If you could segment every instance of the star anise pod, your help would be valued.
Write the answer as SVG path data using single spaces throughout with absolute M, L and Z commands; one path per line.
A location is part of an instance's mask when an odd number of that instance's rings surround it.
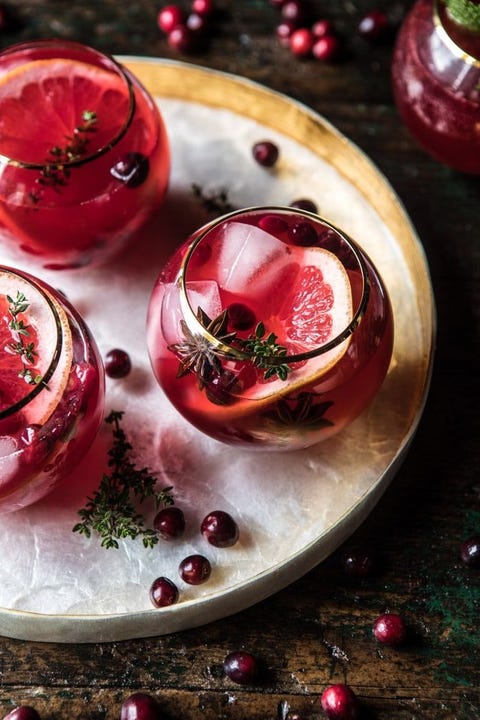
M 192 371 L 197 375 L 199 389 L 202 390 L 215 374 L 219 374 L 224 370 L 217 350 L 206 337 L 191 331 L 186 322 L 182 319 L 180 323 L 184 341 L 170 345 L 168 349 L 181 358 L 176 377 L 181 377 Z M 205 329 L 218 340 L 227 346 L 236 338 L 236 332 L 228 332 L 228 320 L 227 309 L 212 320 L 199 306 L 197 313 L 197 318 Z
M 273 410 L 265 414 L 265 416 L 275 421 L 288 426 L 295 426 L 310 427 L 318 429 L 331 426 L 334 424 L 324 416 L 333 403 L 329 401 L 314 404 L 313 401 L 317 394 L 316 393 L 302 392 L 294 399 L 280 399 Z

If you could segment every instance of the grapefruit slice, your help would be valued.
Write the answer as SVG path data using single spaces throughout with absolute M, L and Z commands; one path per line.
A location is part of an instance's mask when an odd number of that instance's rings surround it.
M 75 129 L 84 123 L 82 116 L 85 111 L 97 113 L 95 132 L 89 133 L 88 154 L 110 143 L 124 124 L 128 110 L 129 99 L 125 80 L 119 75 L 102 68 L 75 60 L 51 58 L 27 62 L 10 70 L 0 77 L 0 153 L 8 157 L 22 162 L 43 163 L 54 158 L 51 153 L 52 148 L 64 148 Z
M 65 311 L 50 293 L 43 294 L 38 288 L 19 275 L 0 269 L 0 413 L 13 405 L 23 401 L 33 393 L 37 393 L 21 409 L 23 419 L 26 425 L 43 424 L 56 408 L 66 386 L 71 366 L 73 353 L 71 332 Z M 19 292 L 25 296 L 25 310 L 16 314 L 16 320 L 23 323 L 26 332 L 20 334 L 11 327 L 12 315 L 9 308 L 13 305 L 8 298 L 16 300 Z M 43 378 L 49 371 L 60 340 L 61 336 L 61 352 L 54 371 L 45 386 L 39 378 Z M 33 354 L 30 360 L 23 353 L 15 351 L 15 346 L 20 340 L 24 346 L 32 344 Z M 31 381 L 23 375 L 27 370 L 30 378 L 37 381 Z M 42 390 L 36 391 L 40 384 Z

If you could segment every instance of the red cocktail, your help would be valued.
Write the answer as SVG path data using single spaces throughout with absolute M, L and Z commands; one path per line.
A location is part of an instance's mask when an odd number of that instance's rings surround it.
M 45 495 L 65 477 L 84 455 L 97 433 L 103 414 L 104 390 L 103 369 L 97 348 L 86 326 L 76 311 L 60 294 L 44 283 L 23 272 L 0 266 L 0 514 L 27 506 Z
M 40 41 L 12 46 L 0 54 L 0 242 L 26 254 L 44 267 L 52 268 L 79 267 L 104 260 L 114 254 L 144 226 L 161 204 L 167 187 L 170 167 L 168 142 L 164 125 L 154 101 L 134 77 L 111 58 L 80 44 L 62 41 Z
M 149 352 L 154 372 L 166 395 L 183 416 L 202 431 L 224 442 L 282 449 L 306 447 L 341 430 L 364 410 L 381 386 L 391 359 L 393 336 L 392 310 L 386 291 L 372 263 L 355 243 L 327 222 L 310 213 L 290 208 L 255 208 L 232 213 L 202 228 L 179 249 L 159 276 L 150 301 L 147 324 Z

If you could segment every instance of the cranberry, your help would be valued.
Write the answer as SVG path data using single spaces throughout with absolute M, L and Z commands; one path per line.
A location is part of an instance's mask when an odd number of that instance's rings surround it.
M 214 10 L 214 4 L 213 0 L 193 0 L 191 6 L 193 12 L 199 15 L 203 16 L 207 16 L 211 14 Z
M 256 659 L 251 653 L 244 651 L 234 651 L 226 656 L 224 660 L 223 667 L 225 673 L 229 679 L 238 684 L 245 685 L 254 681 L 258 675 L 258 667 Z
M 307 221 L 299 221 L 292 226 L 289 231 L 289 237 L 293 244 L 305 247 L 315 245 L 318 239 L 317 232 L 311 223 Z
M 324 19 L 320 19 L 314 23 L 312 27 L 312 31 L 313 35 L 317 38 L 334 35 L 334 31 L 333 24 L 328 20 Z
M 277 26 L 276 31 L 276 35 L 278 39 L 283 45 L 288 46 L 290 45 L 290 38 L 292 34 L 295 30 L 296 26 L 293 22 L 289 21 L 283 21 Z
M 313 56 L 318 60 L 327 62 L 336 59 L 340 52 L 340 44 L 338 38 L 332 35 L 328 35 L 320 38 L 314 42 L 312 50 Z
M 229 305 L 227 309 L 229 323 L 232 328 L 236 330 L 247 330 L 253 327 L 256 322 L 256 316 L 253 310 L 243 303 L 236 302 Z
M 125 377 L 131 372 L 131 361 L 127 352 L 120 349 L 113 349 L 108 352 L 105 358 L 105 371 L 108 377 L 116 379 Z
M 209 560 L 205 557 L 199 554 L 193 554 L 183 559 L 179 566 L 179 573 L 182 579 L 187 583 L 191 585 L 198 585 L 204 583 L 209 579 L 211 572 L 211 565 Z
M 361 20 L 358 26 L 358 32 L 361 36 L 370 41 L 375 41 L 383 38 L 388 34 L 389 28 L 389 22 L 387 16 L 383 12 L 374 10 L 365 15 Z
M 258 164 L 267 167 L 272 167 L 277 162 L 279 155 L 279 150 L 277 145 L 270 141 L 260 141 L 253 144 L 252 153 L 254 158 Z
M 169 606 L 177 602 L 179 596 L 178 589 L 172 581 L 165 577 L 159 577 L 154 580 L 150 589 L 150 598 L 154 607 L 160 607 Z
M 194 33 L 203 33 L 206 29 L 208 24 L 205 17 L 197 13 L 192 13 L 188 15 L 186 22 L 186 27 Z
M 359 578 L 363 578 L 372 575 L 375 569 L 375 558 L 371 549 L 365 546 L 355 545 L 346 549 L 342 554 L 341 559 L 341 563 L 346 574 L 352 577 Z
M 260 219 L 259 223 L 259 227 L 266 232 L 276 236 L 288 230 L 288 225 L 286 221 L 280 217 L 276 215 L 265 215 Z
M 290 207 L 307 211 L 313 213 L 318 214 L 318 208 L 315 202 L 309 199 L 305 198 L 301 198 L 290 203 Z
M 225 406 L 232 404 L 236 401 L 235 394 L 239 393 L 243 386 L 235 374 L 229 370 L 223 370 L 222 372 L 213 376 L 208 382 L 206 389 L 206 395 L 209 401 L 215 404 Z
M 125 184 L 128 188 L 135 188 L 141 185 L 147 179 L 149 172 L 149 161 L 147 157 L 141 153 L 137 152 L 130 152 L 118 160 L 110 170 L 111 175 Z
M 178 506 L 170 506 L 162 509 L 157 513 L 153 521 L 153 525 L 157 533 L 165 540 L 173 540 L 183 535 L 185 528 L 185 519 L 183 511 Z
M 339 683 L 339 684 L 332 685 L 325 689 L 321 697 L 321 704 L 323 709 L 329 720 L 356 720 L 359 715 L 359 703 L 357 697 L 353 691 L 348 685 Z
M 306 28 L 301 28 L 294 31 L 290 37 L 289 43 L 291 51 L 298 57 L 306 57 L 311 54 L 314 42 L 314 37 L 312 32 Z
M 305 15 L 303 4 L 300 0 L 289 0 L 282 5 L 281 10 L 281 14 L 283 19 L 294 23 L 298 26 L 304 21 Z
M 405 623 L 402 617 L 395 613 L 387 613 L 378 617 L 373 626 L 373 633 L 378 642 L 383 644 L 393 646 L 398 646 L 404 642 L 406 635 L 406 628 Z
M 187 53 L 192 51 L 195 46 L 195 36 L 191 29 L 184 24 L 179 24 L 168 34 L 167 40 L 170 47 L 178 52 Z
M 19 706 L 14 709 L 5 716 L 3 720 L 40 720 L 40 716 L 38 712 L 31 706 L 23 705 L 24 706 Z
M 125 700 L 121 707 L 120 716 L 120 720 L 161 720 L 161 714 L 160 707 L 155 698 L 148 694 L 139 692 L 131 695 Z
M 239 531 L 236 523 L 229 513 L 220 510 L 209 512 L 203 520 L 201 524 L 201 532 L 204 538 L 213 546 L 223 548 L 233 546 L 237 541 L 239 537 Z
M 468 566 L 474 568 L 480 568 L 480 535 L 474 535 L 463 541 L 460 547 L 460 556 L 463 563 Z
M 159 27 L 164 33 L 168 34 L 178 25 L 184 23 L 184 11 L 177 5 L 167 5 L 158 12 L 157 21 Z

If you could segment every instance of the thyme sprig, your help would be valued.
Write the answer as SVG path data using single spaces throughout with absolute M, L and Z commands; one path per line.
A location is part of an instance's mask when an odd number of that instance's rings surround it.
M 161 505 L 167 506 L 174 504 L 171 486 L 156 490 L 157 480 L 146 468 L 137 468 L 130 455 L 133 449 L 121 425 L 124 413 L 112 410 L 104 421 L 112 426 L 113 443 L 108 452 L 110 472 L 104 474 L 97 490 L 87 500 L 86 506 L 77 512 L 82 520 L 73 527 L 73 532 L 78 532 L 89 538 L 93 532 L 99 533 L 101 540 L 101 546 L 105 548 L 119 548 L 118 540 L 126 538 L 135 539 L 141 536 L 144 548 L 151 548 L 158 543 L 158 535 L 155 530 L 145 526 L 145 518 L 137 509 L 137 505 L 148 499 L 152 500 L 156 510 Z
M 282 360 L 287 354 L 287 348 L 277 343 L 278 336 L 271 332 L 267 333 L 265 326 L 263 322 L 259 322 L 256 327 L 254 333 L 245 340 L 239 341 L 243 350 L 252 354 L 252 362 L 259 368 L 265 370 L 264 377 L 265 380 L 276 376 L 284 382 L 291 371 L 291 367 Z
M 8 311 L 11 318 L 9 322 L 9 328 L 16 336 L 16 340 L 8 344 L 8 350 L 17 355 L 22 359 L 23 366 L 18 375 L 31 385 L 38 385 L 42 380 L 41 374 L 33 373 L 31 367 L 25 367 L 26 363 L 32 367 L 38 354 L 35 348 L 35 343 L 26 341 L 30 335 L 30 326 L 19 316 L 27 311 L 29 307 L 29 303 L 24 293 L 18 290 L 15 298 L 9 295 L 6 296 L 9 304 Z

